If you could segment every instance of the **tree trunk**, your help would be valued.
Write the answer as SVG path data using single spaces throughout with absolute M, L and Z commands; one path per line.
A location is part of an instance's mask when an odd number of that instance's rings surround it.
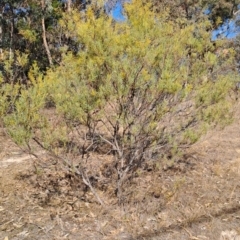
M 53 64 L 50 50 L 49 49 L 49 48 L 46 36 L 45 20 L 44 15 L 42 18 L 42 36 L 44 45 L 47 55 L 50 66 L 51 65 Z M 45 8 L 45 2 L 46 1 L 42 0 L 42 8 L 43 12 Z
M 67 0 L 67 12 L 70 12 L 71 10 L 72 0 Z
M 44 46 L 48 57 L 49 64 L 51 65 L 53 64 L 51 55 L 48 45 L 46 37 L 45 22 L 44 16 L 42 19 L 42 28 L 43 32 L 42 34 Z

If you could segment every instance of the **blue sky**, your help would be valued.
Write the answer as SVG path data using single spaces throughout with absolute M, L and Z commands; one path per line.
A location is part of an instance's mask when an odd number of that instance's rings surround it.
M 236 17 L 236 20 L 227 20 L 217 29 L 212 32 L 212 40 L 216 40 L 218 37 L 232 39 L 236 37 L 240 32 L 240 26 L 237 26 L 236 23 L 237 20 L 240 20 L 240 16 Z
M 116 21 L 122 21 L 126 20 L 126 18 L 123 14 L 123 13 L 124 10 L 122 5 L 119 0 L 111 12 L 111 14 Z
M 217 29 L 212 32 L 212 40 L 216 40 L 218 37 L 232 39 L 236 37 L 240 32 L 240 26 L 237 26 L 236 23 L 237 20 L 240 20 L 240 13 L 236 18 L 235 20 L 230 20 L 232 19 L 227 20 Z M 113 9 L 112 8 L 111 14 L 116 21 L 122 21 L 126 20 L 126 17 L 124 15 L 124 10 L 122 5 L 120 1 L 119 0 Z M 211 10 L 207 10 L 206 9 L 205 14 L 209 14 Z

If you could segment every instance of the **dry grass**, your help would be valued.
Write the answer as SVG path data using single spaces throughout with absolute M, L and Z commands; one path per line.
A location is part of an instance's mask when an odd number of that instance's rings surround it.
M 115 183 L 108 178 L 108 173 L 115 170 L 108 168 L 108 163 L 112 160 L 110 155 L 93 154 L 89 156 L 89 176 L 97 176 L 97 178 L 92 178 L 93 186 L 106 204 L 106 208 L 100 207 L 91 192 L 77 179 L 72 176 L 65 174 L 61 167 L 45 156 L 41 160 L 41 165 L 34 169 L 31 160 L 24 160 L 24 155 L 17 147 L 8 140 L 4 134 L 0 134 L 1 143 L 0 148 L 0 239 L 7 237 L 11 239 L 101 239 L 106 240 L 119 239 L 135 239 L 170 240 L 174 239 L 225 240 L 239 239 L 240 231 L 240 131 L 239 127 L 240 119 L 240 107 L 236 114 L 235 122 L 223 130 L 219 130 L 209 133 L 190 149 L 188 154 L 174 164 L 162 163 L 160 159 L 150 162 L 136 173 L 133 178 L 126 182 L 124 194 L 125 202 L 124 206 L 118 206 L 115 194 Z M 9 158 L 18 155 L 23 161 L 15 163 L 2 164 Z

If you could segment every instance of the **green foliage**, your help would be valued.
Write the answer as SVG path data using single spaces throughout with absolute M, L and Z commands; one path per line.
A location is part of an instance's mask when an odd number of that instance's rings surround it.
M 21 34 L 24 38 L 25 39 L 29 41 L 31 43 L 35 42 L 37 40 L 36 31 L 28 29 L 20 29 L 19 34 Z
M 43 107 L 45 103 L 45 98 L 46 94 L 43 85 L 42 76 L 39 72 L 39 70 L 35 64 L 29 74 L 29 79 L 31 80 L 32 86 L 30 87 L 25 86 L 13 85 L 11 91 L 15 92 L 15 99 L 12 97 L 10 101 L 14 104 L 14 108 L 11 113 L 7 114 L 4 118 L 4 123 L 8 130 L 11 136 L 19 145 L 28 144 L 35 130 L 43 128 L 45 124 L 45 120 L 39 111 L 44 108 Z M 6 93 L 9 93 L 6 88 L 4 95 L 2 96 L 6 96 Z M 9 86 L 7 83 L 5 86 Z

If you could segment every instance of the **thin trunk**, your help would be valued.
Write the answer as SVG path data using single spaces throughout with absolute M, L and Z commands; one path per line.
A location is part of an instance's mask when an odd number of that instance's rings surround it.
M 70 12 L 71 10 L 72 1 L 71 0 L 67 0 L 67 11 Z
M 51 65 L 53 64 L 51 55 L 47 41 L 46 36 L 45 21 L 44 16 L 42 19 L 42 29 L 43 33 L 42 34 L 44 46 L 48 57 L 49 64 Z
M 49 48 L 46 36 L 45 20 L 44 15 L 42 18 L 42 36 L 44 45 L 47 55 L 50 66 L 51 65 L 53 64 L 50 50 L 49 49 Z M 44 12 L 45 5 L 45 1 L 43 0 L 42 1 L 42 9 Z

